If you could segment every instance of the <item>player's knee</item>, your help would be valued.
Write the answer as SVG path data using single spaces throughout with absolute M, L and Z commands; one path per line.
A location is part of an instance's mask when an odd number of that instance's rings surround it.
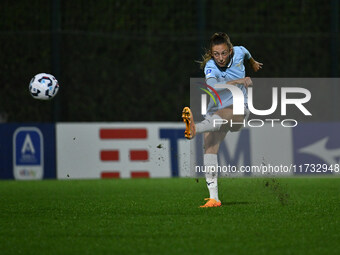
M 234 116 L 234 117 L 231 121 L 229 127 L 229 131 L 232 132 L 237 132 L 241 130 L 245 125 L 246 121 L 246 120 L 247 119 L 242 116 Z
M 232 132 L 237 132 L 241 130 L 243 126 L 244 125 L 239 124 L 235 124 L 235 125 L 229 127 L 229 131 Z

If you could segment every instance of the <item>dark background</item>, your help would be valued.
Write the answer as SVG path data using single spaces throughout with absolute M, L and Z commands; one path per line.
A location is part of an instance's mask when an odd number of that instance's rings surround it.
M 221 31 L 228 33 L 234 45 L 243 45 L 250 51 L 255 59 L 265 64 L 263 70 L 255 74 L 248 69 L 248 75 L 252 77 L 338 77 L 340 72 L 339 57 L 339 2 L 335 0 L 288 0 L 276 1 L 230 0 L 194 1 L 118 0 L 114 1 L 104 0 L 89 1 L 81 0 L 26 0 L 2 0 L 0 4 L 0 64 L 0 121 L 16 122 L 27 121 L 49 122 L 54 121 L 181 121 L 181 109 L 190 102 L 190 77 L 203 77 L 203 73 L 196 62 L 204 52 L 208 40 L 214 32 Z M 31 78 L 40 71 L 54 74 L 60 83 L 59 93 L 55 99 L 49 102 L 35 100 L 28 94 L 28 84 Z M 337 89 L 333 89 L 333 97 L 328 100 L 338 100 Z

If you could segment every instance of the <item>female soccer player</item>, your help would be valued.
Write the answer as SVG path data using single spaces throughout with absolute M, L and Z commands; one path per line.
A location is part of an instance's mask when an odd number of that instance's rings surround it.
M 233 46 L 227 34 L 219 32 L 212 35 L 209 47 L 205 54 L 201 63 L 201 67 L 204 71 L 206 83 L 217 91 L 223 104 L 218 103 L 216 106 L 210 99 L 207 110 L 207 114 L 204 121 L 195 125 L 192 113 L 189 107 L 184 108 L 182 114 L 183 120 L 186 124 L 185 137 L 192 140 L 197 133 L 204 133 L 204 157 L 203 161 L 206 172 L 206 181 L 210 196 L 202 207 L 217 207 L 221 206 L 221 202 L 218 197 L 217 179 L 218 175 L 216 171 L 218 163 L 217 159 L 217 155 L 221 141 L 223 141 L 228 131 L 239 131 L 243 125 L 223 125 L 214 123 L 214 119 L 222 119 L 235 122 L 242 122 L 246 117 L 243 115 L 233 115 L 233 97 L 231 92 L 227 89 L 219 89 L 215 88 L 216 84 L 224 83 L 236 86 L 242 90 L 245 98 L 245 108 L 247 111 L 247 87 L 253 84 L 249 77 L 245 77 L 245 73 L 244 60 L 247 60 L 254 71 L 256 72 L 261 69 L 263 64 L 254 60 L 248 50 L 242 46 Z

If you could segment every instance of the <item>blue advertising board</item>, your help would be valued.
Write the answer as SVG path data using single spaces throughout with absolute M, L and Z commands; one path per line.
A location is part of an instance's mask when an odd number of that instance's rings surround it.
M 5 124 L 0 124 L 0 179 L 33 180 L 56 178 L 56 153 L 55 130 L 55 124 L 27 124 L 7 123 Z

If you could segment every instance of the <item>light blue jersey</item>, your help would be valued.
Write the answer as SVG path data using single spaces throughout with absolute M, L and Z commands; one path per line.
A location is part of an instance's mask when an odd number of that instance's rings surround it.
M 240 79 L 245 77 L 245 72 L 244 59 L 249 60 L 251 57 L 251 55 L 247 49 L 242 46 L 234 46 L 233 49 L 234 54 L 227 67 L 222 68 L 217 65 L 213 59 L 209 60 L 206 64 L 204 71 L 205 75 L 206 83 L 214 88 L 218 93 L 222 102 L 222 106 L 219 101 L 220 100 L 216 100 L 217 106 L 211 99 L 208 105 L 207 112 L 208 114 L 212 114 L 218 110 L 229 106 L 233 104 L 233 100 L 232 93 L 227 89 L 217 89 L 213 86 L 218 83 L 224 83 L 235 80 Z M 242 85 L 236 85 L 242 90 L 245 97 L 245 105 L 247 102 L 247 89 Z

